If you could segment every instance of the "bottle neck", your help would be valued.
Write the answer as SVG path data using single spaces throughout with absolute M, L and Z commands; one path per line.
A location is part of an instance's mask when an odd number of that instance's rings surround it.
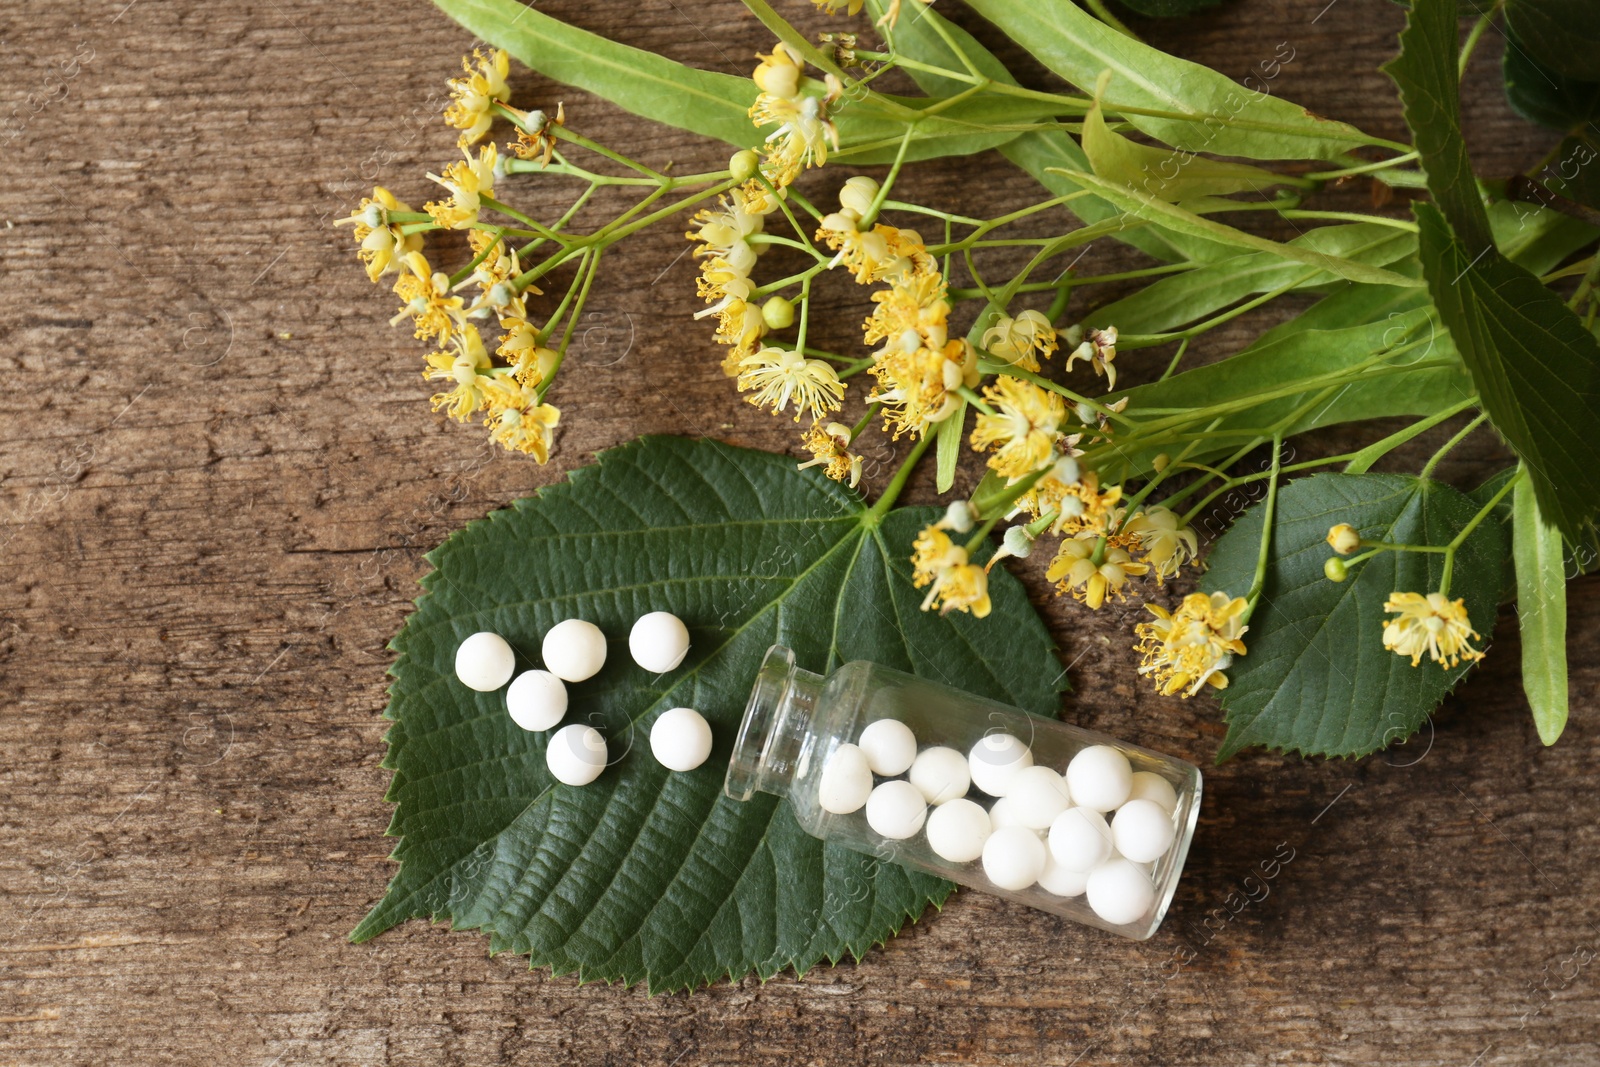
M 771 646 L 758 672 L 736 740 L 725 783 L 725 793 L 734 800 L 749 800 L 757 791 L 785 796 L 794 777 L 825 678 L 797 667 L 793 651 L 782 645 Z

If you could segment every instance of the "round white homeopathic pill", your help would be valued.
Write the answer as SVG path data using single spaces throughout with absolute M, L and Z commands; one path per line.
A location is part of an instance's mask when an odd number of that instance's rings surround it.
M 1175 830 L 1171 815 L 1153 800 L 1135 799 L 1127 802 L 1118 809 L 1111 821 L 1112 838 L 1117 851 L 1124 857 L 1135 862 L 1149 862 L 1159 859 L 1170 847 L 1175 837 Z
M 666 611 L 657 611 L 641 616 L 632 627 L 629 638 L 630 653 L 639 666 L 654 674 L 664 674 L 677 668 L 682 662 L 689 648 L 690 641 L 687 627 L 678 617 Z
M 1087 885 L 1088 872 L 1070 870 L 1062 866 L 1052 854 L 1048 856 L 1045 868 L 1038 881 L 1039 886 L 1054 895 L 1064 897 L 1074 897 L 1083 893 Z
M 1015 807 L 1008 798 L 1000 798 L 995 801 L 989 809 L 992 828 L 997 829 L 1014 826 L 1021 827 L 1025 826 L 1016 812 Z
M 1154 772 L 1140 771 L 1132 774 L 1129 800 L 1144 799 L 1154 801 L 1170 814 L 1175 811 L 1177 804 L 1177 795 L 1174 786 L 1164 777 Z
M 546 754 L 547 766 L 553 776 L 562 783 L 574 786 L 586 785 L 594 781 L 605 767 L 607 760 L 607 747 L 601 734 L 593 727 L 581 724 L 569 724 L 551 735 Z
M 1002 889 L 1015 891 L 1024 889 L 1036 882 L 1045 869 L 1047 857 L 1046 848 L 1036 832 L 1023 827 L 1006 827 L 993 832 L 985 842 L 982 853 L 983 868 L 989 880 Z
M 565 686 L 559 678 L 545 670 L 530 670 L 518 675 L 506 692 L 507 709 L 515 724 L 527 731 L 541 731 L 551 729 L 559 723 L 566 713 L 568 702 Z
M 509 644 L 498 634 L 486 631 L 473 634 L 459 645 L 455 658 L 455 671 L 458 678 L 467 687 L 480 692 L 491 692 L 498 689 L 509 681 L 515 669 L 515 655 Z
M 1065 869 L 1076 871 L 1088 871 L 1109 858 L 1113 850 L 1112 835 L 1103 815 L 1088 808 L 1074 807 L 1060 814 L 1052 824 L 1048 836 L 1050 852 Z
M 821 808 L 830 813 L 844 815 L 857 811 L 866 803 L 873 787 L 872 776 L 865 754 L 854 744 L 840 744 L 829 756 L 820 774 L 818 803 Z
M 1096 745 L 1084 749 L 1077 753 L 1069 764 L 1065 776 L 1074 804 L 1101 812 L 1111 811 L 1127 800 L 1131 790 L 1132 770 L 1128 760 L 1120 751 L 1108 745 Z
M 1144 869 L 1124 858 L 1117 858 L 1102 864 L 1089 873 L 1086 884 L 1086 898 L 1092 910 L 1106 922 L 1117 925 L 1133 923 L 1143 917 L 1155 901 L 1154 887 Z
M 869 826 L 880 835 L 891 840 L 901 840 L 914 836 L 923 826 L 927 813 L 927 805 L 920 791 L 908 781 L 897 779 L 881 783 L 873 789 L 866 803 L 866 816 Z
M 866 756 L 873 772 L 883 777 L 892 777 L 905 773 L 915 759 L 917 744 L 912 730 L 905 723 L 892 719 L 879 719 L 867 725 L 863 730 L 857 743 Z
M 938 856 L 951 862 L 963 863 L 978 859 L 992 830 L 989 815 L 981 806 L 969 800 L 959 798 L 950 800 L 934 808 L 927 818 L 926 835 L 929 845 Z
M 966 795 L 970 784 L 970 775 L 966 756 L 952 748 L 940 746 L 930 748 L 917 755 L 910 768 L 909 779 L 922 793 L 929 804 L 939 805 Z
M 656 719 L 650 731 L 650 747 L 657 761 L 669 770 L 683 772 L 694 770 L 704 763 L 712 750 L 712 733 L 709 725 L 701 714 L 691 708 L 679 707 L 668 710 Z
M 1022 824 L 1036 830 L 1047 830 L 1059 815 L 1071 806 L 1067 785 L 1061 775 L 1051 768 L 1039 764 L 1019 771 L 1011 781 L 1007 797 Z
M 566 682 L 581 682 L 595 675 L 605 662 L 607 649 L 605 636 L 597 626 L 584 620 L 569 619 L 559 623 L 545 634 L 542 645 L 542 657 L 548 670 Z
M 1006 733 L 992 733 L 984 736 L 973 746 L 968 755 L 969 771 L 973 785 L 990 796 L 1003 797 L 1007 794 L 1010 784 L 1018 772 L 1033 765 L 1033 756 L 1027 744 L 1014 736 Z

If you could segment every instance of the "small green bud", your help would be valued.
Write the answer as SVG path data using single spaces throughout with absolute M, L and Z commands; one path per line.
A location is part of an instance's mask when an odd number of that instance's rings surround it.
M 1348 567 L 1344 560 L 1336 556 L 1332 556 L 1325 560 L 1324 567 L 1324 573 L 1327 579 L 1336 583 L 1343 583 L 1348 577 Z
M 734 181 L 741 184 L 751 179 L 757 172 L 759 164 L 759 157 L 755 151 L 747 149 L 734 154 L 729 160 L 729 170 Z
M 793 303 L 785 297 L 774 295 L 763 304 L 761 311 L 764 323 L 770 330 L 779 330 L 786 329 L 794 323 L 795 317 L 795 311 Z

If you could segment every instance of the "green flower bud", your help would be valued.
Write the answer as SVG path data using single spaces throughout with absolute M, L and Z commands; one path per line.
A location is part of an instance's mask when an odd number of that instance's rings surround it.
M 761 311 L 764 323 L 770 330 L 779 330 L 786 329 L 794 323 L 795 317 L 795 311 L 793 303 L 784 297 L 775 295 L 768 299 L 763 305 Z
M 1344 560 L 1336 556 L 1331 556 L 1324 562 L 1324 572 L 1327 579 L 1336 583 L 1343 583 L 1348 577 L 1348 568 Z
M 759 164 L 759 157 L 755 151 L 747 149 L 734 154 L 729 160 L 729 170 L 734 181 L 741 184 L 751 179 L 757 172 Z

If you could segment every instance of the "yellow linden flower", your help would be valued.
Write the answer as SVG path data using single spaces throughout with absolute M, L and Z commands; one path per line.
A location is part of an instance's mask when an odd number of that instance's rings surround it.
M 843 86 L 833 74 L 825 76 L 827 91 L 824 97 L 782 95 L 769 91 L 761 93 L 748 112 L 757 128 L 777 124 L 777 129 L 766 136 L 767 155 L 763 163 L 763 173 L 774 186 L 782 187 L 791 184 L 803 169 L 825 165 L 829 145 L 838 150 L 838 133 L 828 111 L 843 95 Z
M 554 129 L 565 125 L 564 104 L 558 104 L 558 112 L 553 120 L 540 110 L 518 112 L 517 124 L 518 132 L 517 140 L 507 145 L 508 150 L 519 158 L 525 160 L 539 159 L 542 167 L 548 165 L 555 151 L 556 139 Z
M 1037 470 L 1051 461 L 1059 427 L 1067 415 L 1065 401 L 1059 395 L 1022 380 L 1002 375 L 984 391 L 984 398 L 998 410 L 994 413 L 979 413 L 970 440 L 975 451 L 986 451 L 997 444 L 1001 447 L 987 462 L 990 468 L 1010 479 L 1020 478 Z
M 820 10 L 827 14 L 836 14 L 841 11 L 845 11 L 848 16 L 854 16 L 858 14 L 864 5 L 865 0 L 813 0 L 814 5 Z
M 798 352 L 768 347 L 741 359 L 737 385 L 741 391 L 756 390 L 747 400 L 756 406 L 769 408 L 775 414 L 786 409 L 791 400 L 795 403 L 795 422 L 808 413 L 813 420 L 839 408 L 844 388 L 832 367 L 822 360 L 808 359 Z
M 975 351 L 962 339 L 949 340 L 941 350 L 921 343 L 914 331 L 908 331 L 901 344 L 892 344 L 876 353 L 878 360 L 870 369 L 877 383 L 868 401 L 883 403 L 885 421 L 895 438 L 906 432 L 921 434 L 930 426 L 950 417 L 959 407 L 959 398 L 954 390 L 961 385 L 974 386 L 979 378 Z
M 1234 656 L 1247 653 L 1241 636 L 1249 630 L 1242 620 L 1248 608 L 1247 600 L 1220 593 L 1195 593 L 1185 597 L 1176 611 L 1170 613 L 1155 604 L 1145 605 L 1156 620 L 1136 625 L 1137 649 L 1143 656 L 1139 674 L 1151 676 L 1161 694 L 1172 695 L 1181 692 L 1186 699 L 1208 684 L 1219 689 L 1227 687 L 1228 679 L 1222 672 L 1230 666 Z
M 1056 515 L 1051 532 L 1075 536 L 1103 535 L 1110 529 L 1122 496 L 1122 488 L 1116 485 L 1101 491 L 1098 475 L 1094 471 L 1083 472 L 1080 477 L 1069 478 L 1059 471 L 1067 462 L 1058 460 L 1058 470 L 1044 476 L 1031 490 L 1018 500 L 1018 510 L 1029 512 L 1036 520 L 1052 513 Z M 1076 462 L 1070 466 L 1070 473 L 1076 473 Z M 1075 438 L 1068 437 L 1069 448 Z
M 850 451 L 851 429 L 838 422 L 816 422 L 803 434 L 802 443 L 815 458 L 797 465 L 801 470 L 824 464 L 824 474 L 836 481 L 847 481 L 852 488 L 858 486 L 862 473 L 863 457 Z
M 700 242 L 692 254 L 698 257 L 720 257 L 743 272 L 748 272 L 754 265 L 758 250 L 746 241 L 749 236 L 763 232 L 765 220 L 764 215 L 746 210 L 742 204 L 732 203 L 725 197 L 719 200 L 720 210 L 702 209 L 693 218 L 696 228 L 685 233 L 688 240 Z
M 1177 515 L 1165 507 L 1157 505 L 1147 509 L 1135 516 L 1124 525 L 1123 532 L 1135 538 L 1145 561 L 1152 566 L 1159 582 L 1174 575 L 1184 563 L 1195 557 L 1198 549 L 1198 537 L 1192 529 L 1182 525 Z
M 1149 572 L 1148 564 L 1133 561 L 1125 549 L 1110 545 L 1105 546 L 1099 565 L 1093 561 L 1098 538 L 1064 540 L 1046 573 L 1047 580 L 1057 583 L 1058 592 L 1071 594 L 1092 609 L 1097 609 L 1104 603 L 1108 593 L 1115 593 L 1121 599 L 1121 590 L 1130 576 L 1139 576 Z
M 919 234 L 884 224 L 875 225 L 871 231 L 861 232 L 856 228 L 859 215 L 849 208 L 823 217 L 815 237 L 839 255 L 836 260 L 850 270 L 858 284 L 865 284 L 911 274 L 926 275 L 936 271 L 935 261 L 927 253 Z
M 560 412 L 555 406 L 538 403 L 536 392 L 511 378 L 495 376 L 483 387 L 488 410 L 484 421 L 492 440 L 511 450 L 530 454 L 541 465 L 548 461 L 555 427 L 559 424 Z
M 1075 349 L 1067 359 L 1066 370 L 1070 371 L 1077 360 L 1085 360 L 1089 362 L 1097 374 L 1107 378 L 1107 390 L 1115 388 L 1116 372 L 1113 362 L 1116 354 L 1117 329 L 1113 326 L 1103 330 L 1097 329 L 1089 330 L 1085 339 Z
M 543 346 L 540 332 L 534 324 L 525 318 L 507 316 L 500 319 L 500 327 L 507 332 L 501 335 L 496 353 L 510 365 L 512 375 L 525 386 L 535 387 L 546 379 L 560 356 L 555 350 Z
M 913 543 L 913 583 L 916 588 L 930 587 L 921 607 L 923 611 L 938 607 L 943 615 L 954 609 L 969 612 L 978 618 L 987 617 L 992 607 L 987 588 L 987 575 L 984 569 L 970 562 L 965 548 L 955 545 L 938 524 L 925 528 Z
M 1484 653 L 1470 645 L 1470 641 L 1479 638 L 1479 634 L 1473 629 L 1462 599 L 1451 600 L 1439 592 L 1428 593 L 1394 592 L 1383 606 L 1383 611 L 1399 613 L 1397 618 L 1386 621 L 1383 636 L 1383 646 L 1402 656 L 1409 656 L 1413 667 L 1418 666 L 1424 653 L 1447 669 L 1453 669 L 1462 660 L 1475 661 L 1483 659 Z
M 876 25 L 881 28 L 893 28 L 896 24 L 899 16 L 902 0 L 891 0 L 884 16 L 878 20 Z M 919 0 L 926 6 L 931 6 L 932 0 Z
M 449 80 L 451 102 L 444 114 L 447 124 L 462 131 L 457 143 L 463 150 L 482 139 L 492 125 L 495 104 L 509 101 L 510 90 L 507 80 L 509 72 L 509 55 L 503 50 L 495 50 L 487 55 L 476 49 L 471 56 L 463 57 L 462 64 L 466 76 Z
M 873 293 L 871 298 L 876 306 L 864 324 L 865 342 L 870 345 L 893 338 L 901 348 L 907 331 L 919 335 L 924 346 L 941 350 L 947 342 L 947 319 L 951 308 L 945 297 L 945 287 L 943 277 L 936 272 L 918 273 L 894 279 L 890 288 Z
M 477 329 L 467 324 L 450 339 L 453 350 L 442 350 L 427 356 L 428 369 L 424 373 L 424 379 L 454 382 L 453 388 L 432 396 L 432 406 L 435 411 L 445 407 L 449 418 L 464 422 L 484 404 L 484 389 L 491 381 L 489 373 L 493 367 Z
M 1056 333 L 1043 313 L 1029 309 L 1016 317 L 1002 316 L 982 335 L 981 344 L 990 354 L 1005 362 L 1033 372 L 1040 371 L 1040 360 L 1046 359 L 1056 351 L 1058 343 Z
M 447 273 L 433 271 L 423 253 L 416 251 L 403 255 L 402 262 L 406 269 L 393 288 L 403 303 L 401 311 L 391 319 L 391 325 L 396 325 L 409 314 L 414 320 L 416 337 L 420 339 L 438 338 L 442 342 L 449 340 L 455 330 L 463 327 L 464 301 L 451 293 Z
M 375 283 L 385 274 L 399 270 L 398 260 L 407 253 L 421 251 L 424 237 L 419 233 L 407 235 L 401 232 L 401 224 L 389 222 L 389 212 L 411 213 L 412 209 L 383 187 L 375 185 L 372 197 L 363 199 L 353 215 L 335 221 L 334 225 L 352 224 L 354 237 L 359 246 L 358 257 L 364 265 L 369 279 Z
M 804 68 L 798 57 L 787 44 L 777 42 L 771 54 L 757 54 L 757 58 L 761 61 L 752 74 L 753 80 L 763 93 L 782 98 L 792 98 L 797 95 Z
M 448 165 L 443 176 L 430 173 L 426 176 L 452 193 L 450 200 L 426 203 L 425 209 L 438 226 L 450 229 L 467 229 L 478 221 L 482 197 L 493 197 L 494 170 L 499 156 L 493 143 L 480 147 L 478 159 L 474 160 L 468 152 L 464 152 L 466 159 Z

